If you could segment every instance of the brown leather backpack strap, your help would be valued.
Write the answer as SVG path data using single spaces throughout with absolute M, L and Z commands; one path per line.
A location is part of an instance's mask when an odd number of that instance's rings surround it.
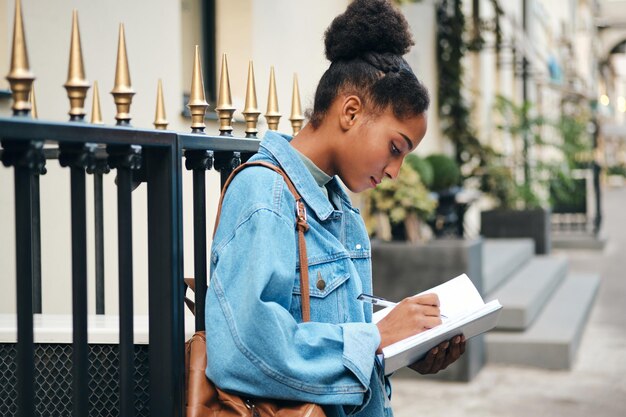
M 296 227 L 298 235 L 298 247 L 300 266 L 300 276 L 301 296 L 302 300 L 301 305 L 302 319 L 306 322 L 310 321 L 310 302 L 309 285 L 308 264 L 305 239 L 304 234 L 309 228 L 307 220 L 305 205 L 291 180 L 283 170 L 273 164 L 261 161 L 255 161 L 242 164 L 231 173 L 223 187 L 218 205 L 218 207 L 213 234 L 214 238 L 220 220 L 222 204 L 227 189 L 233 179 L 239 172 L 248 167 L 253 166 L 263 166 L 276 172 L 282 176 L 289 189 L 296 201 Z
M 301 306 L 301 310 L 303 321 L 306 322 L 310 321 L 310 302 L 309 285 L 308 262 L 304 233 L 308 230 L 309 227 L 307 223 L 305 207 L 301 199 L 296 201 L 298 209 L 297 210 L 297 221 L 298 245 L 300 265 Z

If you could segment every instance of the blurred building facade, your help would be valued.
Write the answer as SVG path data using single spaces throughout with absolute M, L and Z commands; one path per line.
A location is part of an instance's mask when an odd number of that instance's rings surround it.
M 626 1 L 620 0 L 605 0 L 600 3 L 597 23 L 600 41 L 599 56 L 599 78 L 598 93 L 599 97 L 598 112 L 603 123 L 601 133 L 603 151 L 601 155 L 607 167 L 626 165 L 626 99 Z
M 242 111 L 249 60 L 254 62 L 260 110 L 265 111 L 270 66 L 275 66 L 281 117 L 279 131 L 292 131 L 288 121 L 294 72 L 298 74 L 304 108 L 311 108 L 316 84 L 328 65 L 323 52 L 323 32 L 334 17 L 343 11 L 350 0 L 159 0 L 94 2 L 89 0 L 21 0 L 31 69 L 37 78 L 35 84 L 38 115 L 41 119 L 66 121 L 69 107 L 63 86 L 67 73 L 72 9 L 78 10 L 87 80 L 99 82 L 103 117 L 106 124 L 114 124 L 114 104 L 108 92 L 113 87 L 118 25 L 124 23 L 133 86 L 137 92 L 131 108 L 133 126 L 150 127 L 154 118 L 157 80 L 162 79 L 170 130 L 188 131 L 191 120 L 185 115 L 185 98 L 190 88 L 194 45 L 201 45 L 207 96 L 215 98 L 221 55 L 227 53 L 235 114 L 235 135 L 243 135 Z M 623 136 L 619 126 L 626 122 L 626 70 L 622 70 L 626 46 L 626 1 L 606 0 L 448 0 L 450 12 L 459 5 L 466 20 L 466 39 L 480 34 L 481 47 L 467 50 L 463 59 L 463 95 L 470 109 L 472 125 L 479 140 L 505 152 L 513 146 L 511 139 L 496 130 L 497 119 L 493 110 L 495 98 L 500 94 L 516 102 L 527 100 L 535 104 L 536 111 L 548 117 L 558 117 L 568 99 L 596 112 L 613 137 Z M 42 187 L 42 251 L 43 270 L 54 275 L 44 276 L 44 292 L 51 291 L 56 295 L 44 297 L 44 312 L 67 313 L 70 305 L 70 262 L 58 260 L 70 252 L 69 215 L 66 211 L 70 185 L 63 172 L 51 163 L 43 180 L 54 186 Z M 432 107 L 428 114 L 429 130 L 417 153 L 454 152 L 450 140 L 443 135 L 438 112 L 437 14 L 443 0 L 400 1 L 415 38 L 415 45 L 406 58 L 432 94 Z M 117 269 L 115 211 L 105 209 L 106 239 L 106 311 L 117 312 Z M 0 69 L 6 74 L 9 70 L 14 0 L 0 0 Z M 146 288 L 147 264 L 136 262 L 136 313 L 147 313 L 147 301 L 141 296 Z M 0 208 L 0 229 L 3 235 L 13 236 L 11 193 L 3 193 Z M 13 279 L 1 279 L 0 284 L 0 311 L 13 312 L 15 307 Z M 135 221 L 133 234 L 140 243 L 133 252 L 138 259 L 145 259 L 146 224 Z M 0 115 L 11 115 L 7 81 L 0 79 Z M 11 249 L 0 252 L 5 278 L 14 276 L 14 254 Z M 192 253 L 192 224 L 184 223 L 185 253 Z M 0 188 L 10 190 L 13 182 L 9 170 L 0 171 Z M 146 204 L 146 189 L 141 187 L 133 194 L 136 207 Z M 105 194 L 115 195 L 114 176 L 106 177 Z M 186 199 L 190 201 L 190 175 L 184 184 Z M 185 275 L 194 274 L 189 258 L 185 264 Z M 207 131 L 217 132 L 217 124 L 209 121 Z M 217 196 L 208 212 L 213 217 Z M 259 129 L 265 130 L 263 117 Z M 106 204 L 116 204 L 113 197 Z M 211 189 L 219 182 L 216 176 Z

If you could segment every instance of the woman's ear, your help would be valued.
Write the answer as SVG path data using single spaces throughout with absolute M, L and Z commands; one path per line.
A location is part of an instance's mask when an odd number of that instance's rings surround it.
M 350 95 L 345 97 L 342 102 L 340 109 L 340 123 L 342 130 L 346 131 L 352 128 L 356 123 L 360 116 L 362 118 L 363 110 L 363 105 L 362 101 L 358 96 L 354 95 Z

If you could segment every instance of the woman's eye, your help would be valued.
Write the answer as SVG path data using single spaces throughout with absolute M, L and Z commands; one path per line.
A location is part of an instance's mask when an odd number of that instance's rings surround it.
M 400 154 L 401 152 L 392 141 L 391 146 L 391 153 L 395 155 Z

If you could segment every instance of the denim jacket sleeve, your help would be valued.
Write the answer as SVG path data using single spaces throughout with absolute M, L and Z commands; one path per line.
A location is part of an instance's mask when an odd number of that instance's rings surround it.
M 207 376 L 222 389 L 252 396 L 315 402 L 321 404 L 353 405 L 363 406 L 370 398 L 370 379 L 374 370 L 375 351 L 380 342 L 380 336 L 375 325 L 370 323 L 344 323 L 338 324 L 314 322 L 298 323 L 289 312 L 296 268 L 297 250 L 295 236 L 295 221 L 268 207 L 250 207 L 249 212 L 242 216 L 227 237 L 223 237 L 212 250 L 211 280 L 207 296 L 206 315 L 208 362 Z

